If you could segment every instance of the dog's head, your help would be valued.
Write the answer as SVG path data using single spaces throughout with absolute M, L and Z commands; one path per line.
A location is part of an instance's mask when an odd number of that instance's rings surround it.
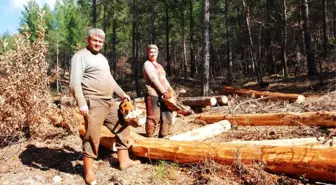
M 139 113 L 130 101 L 124 101 L 120 103 L 119 108 L 119 112 L 122 118 L 127 124 L 132 126 L 134 127 L 138 127 L 140 126 L 138 118 L 139 118 Z

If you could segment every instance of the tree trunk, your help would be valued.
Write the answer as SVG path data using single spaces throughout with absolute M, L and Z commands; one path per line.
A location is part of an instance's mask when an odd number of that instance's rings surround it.
M 209 76 L 210 70 L 209 72 L 210 56 L 210 27 L 210 9 L 209 0 L 203 0 L 203 61 L 203 69 L 202 88 L 202 94 L 203 96 L 207 96 L 209 92 Z
M 227 114 L 217 115 L 202 115 L 196 118 L 197 119 L 204 121 L 208 123 L 213 123 L 217 122 L 221 120 L 227 120 L 231 122 L 229 123 L 235 124 L 241 126 L 286 126 L 284 125 L 291 126 L 301 126 L 299 125 L 313 126 L 336 127 L 336 112 L 321 111 L 319 112 L 292 113 L 291 112 L 285 113 L 277 113 L 255 114 L 241 114 L 231 115 Z
M 273 45 L 274 25 L 275 27 L 274 20 L 274 7 L 275 5 L 273 0 L 267 0 L 267 9 L 266 14 L 267 12 L 266 18 L 266 25 L 267 25 L 265 42 L 266 46 L 265 46 L 267 53 L 267 58 L 266 56 L 268 67 L 268 72 L 270 72 L 272 74 L 276 73 L 275 63 L 274 59 L 273 50 Z
M 336 38 L 336 1 L 334 1 L 333 4 L 333 37 Z
M 322 1 L 323 5 L 323 55 L 321 56 L 325 57 L 327 54 L 328 39 L 327 32 L 328 29 L 327 24 L 328 20 L 327 19 L 327 1 L 325 0 Z
M 116 62 L 116 39 L 117 35 L 116 31 L 117 23 L 116 18 L 117 20 L 116 15 L 116 11 L 114 8 L 113 12 L 112 27 L 112 33 L 113 31 L 112 36 L 112 64 L 113 72 L 116 72 L 116 65 L 117 67 Z
M 152 44 L 156 44 L 156 26 L 155 22 L 156 14 L 156 5 L 155 0 L 151 0 L 152 9 L 151 16 L 151 42 Z
M 308 76 L 315 76 L 319 73 L 317 73 L 315 58 L 313 49 L 312 44 L 311 37 L 310 26 L 309 11 L 308 0 L 302 0 L 303 23 L 304 33 L 305 46 L 306 48 L 307 60 Z
M 133 10 L 132 30 L 132 50 L 133 68 L 133 74 L 135 82 L 137 96 L 140 96 L 141 92 L 140 91 L 139 77 L 140 71 L 140 66 L 138 60 L 138 55 L 137 46 L 138 40 L 137 33 L 138 35 L 137 26 L 138 28 L 137 21 L 137 17 L 136 4 L 136 0 L 133 0 L 132 10 Z
M 282 18 L 282 24 L 283 28 L 282 32 L 282 40 L 281 53 L 282 57 L 281 55 L 282 66 L 283 76 L 287 78 L 288 76 L 287 58 L 287 28 L 286 24 L 287 20 L 287 13 L 286 8 L 287 8 L 286 4 L 286 0 L 282 0 L 283 7 Z
M 227 120 L 223 120 L 216 123 L 199 128 L 188 132 L 173 136 L 170 137 L 169 140 L 182 141 L 202 141 L 209 138 L 213 137 L 227 131 L 231 129 L 231 124 Z
M 295 101 L 299 103 L 303 103 L 305 101 L 305 97 L 302 95 L 296 94 L 282 93 L 276 92 L 262 91 L 258 91 L 246 89 L 237 89 L 229 86 L 225 86 L 224 89 L 225 93 L 228 94 L 229 94 L 250 95 L 254 97 L 268 97 L 272 99 L 274 99 L 287 100 L 292 102 Z
M 97 7 L 96 0 L 92 0 L 92 27 L 95 28 L 96 28 L 97 24 L 96 26 L 97 20 Z
M 185 17 L 184 13 L 185 7 L 185 3 L 186 2 L 182 1 L 181 14 L 182 14 L 181 19 L 181 23 L 182 39 L 183 55 L 183 66 L 182 66 L 185 81 L 186 80 L 188 76 L 187 72 L 188 74 L 187 60 L 186 47 L 185 30 Z
M 230 33 L 229 16 L 228 18 L 229 12 L 229 1 L 227 0 L 225 0 L 225 12 L 226 22 L 225 20 L 226 28 L 226 51 L 227 69 L 228 70 L 227 79 L 228 83 L 231 83 L 232 79 L 232 54 L 230 41 L 230 37 L 231 33 Z
M 190 72 L 190 77 L 193 78 L 195 77 L 196 68 L 195 64 L 194 47 L 194 32 L 193 27 L 194 27 L 193 10 L 193 0 L 189 0 L 189 10 L 190 30 L 190 62 L 191 69 Z
M 165 34 L 166 38 L 166 53 L 167 69 L 167 75 L 170 76 L 172 75 L 171 66 L 170 54 L 169 45 L 169 35 L 170 31 L 169 22 L 169 7 L 168 0 L 166 0 L 165 3 L 165 26 L 166 30 Z
M 106 6 L 108 5 L 104 4 L 103 5 L 103 29 L 104 33 L 107 33 L 107 9 L 106 11 L 107 7 Z M 106 42 L 104 42 L 104 48 L 103 46 L 104 56 L 107 56 L 107 52 L 108 48 Z M 111 65 L 110 66 L 111 68 Z
M 249 39 L 249 43 L 251 48 L 250 49 L 250 54 L 252 66 L 255 66 L 257 77 L 258 83 L 261 84 L 263 82 L 260 69 L 260 65 L 256 65 L 256 62 L 253 50 L 254 46 L 253 41 L 251 29 L 250 18 L 250 10 L 248 6 L 246 4 L 245 0 L 242 0 L 243 6 L 245 11 L 245 15 L 246 23 Z

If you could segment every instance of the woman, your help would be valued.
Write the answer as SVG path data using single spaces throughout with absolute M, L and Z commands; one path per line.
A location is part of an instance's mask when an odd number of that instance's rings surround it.
M 160 124 L 159 137 L 160 139 L 168 135 L 171 126 L 173 122 L 173 113 L 166 106 L 161 100 L 163 98 L 168 99 L 172 97 L 175 93 L 168 81 L 166 77 L 166 73 L 162 66 L 157 62 L 158 52 L 158 47 L 152 44 L 147 47 L 147 60 L 144 64 L 143 68 L 143 72 L 144 76 L 146 89 L 145 96 L 145 101 L 147 113 L 146 128 L 146 133 L 147 137 L 153 137 L 156 127 Z

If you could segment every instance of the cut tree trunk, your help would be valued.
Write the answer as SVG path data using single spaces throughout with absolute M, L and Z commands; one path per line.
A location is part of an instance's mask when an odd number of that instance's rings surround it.
M 315 126 L 336 127 L 336 112 L 321 111 L 317 112 L 293 113 L 287 112 L 289 113 L 277 113 L 255 114 L 247 114 L 225 115 L 226 114 L 220 115 L 202 115 L 196 118 L 197 119 L 204 121 L 208 123 L 213 123 L 217 122 L 221 120 L 228 120 L 231 124 L 235 124 L 241 126 L 274 126 L 276 125 L 281 126 L 285 125 L 290 126 L 299 126 L 297 125 Z
M 226 86 L 224 87 L 225 93 L 230 94 L 249 95 L 253 96 L 254 97 L 267 97 L 273 99 L 287 100 L 292 102 L 296 101 L 298 103 L 304 103 L 305 99 L 306 98 L 302 95 L 298 94 L 291 94 L 275 92 L 262 91 L 258 91 L 247 89 L 238 89 L 228 86 Z
M 323 148 L 335 147 L 333 143 L 331 147 L 329 143 L 326 143 L 322 144 L 322 141 L 326 138 L 319 138 L 320 141 L 318 141 L 316 137 L 311 137 L 309 138 L 300 138 L 286 139 L 270 140 L 266 140 L 248 141 L 236 140 L 228 142 L 225 143 L 244 144 L 253 144 L 260 145 L 279 146 L 298 146 L 303 145 L 312 147 Z
M 193 99 L 185 100 L 182 101 L 183 104 L 187 106 L 194 107 L 200 107 L 215 106 L 217 103 L 217 101 L 215 97 L 194 97 Z
M 217 96 L 215 97 L 217 101 L 217 104 L 221 106 L 226 105 L 228 105 L 228 100 L 227 96 Z
M 323 181 L 334 182 L 336 175 L 336 151 L 334 147 L 319 148 L 308 146 L 271 146 L 247 144 L 213 143 L 205 143 L 193 141 L 192 142 L 184 141 L 175 141 L 160 139 L 153 139 L 145 138 L 132 131 L 131 136 L 135 141 L 135 142 L 131 149 L 136 156 L 144 157 L 154 159 L 174 161 L 180 163 L 190 163 L 205 162 L 210 159 L 222 164 L 231 164 L 238 161 L 246 164 L 250 164 L 258 162 L 263 162 L 265 165 L 265 169 L 277 173 L 285 173 L 295 175 L 304 175 L 308 178 Z M 104 125 L 101 130 L 102 136 L 100 143 L 101 145 L 113 151 L 114 136 Z M 86 131 L 83 124 L 80 129 L 81 136 Z
M 303 146 L 266 146 L 220 143 L 205 143 L 193 141 L 175 141 L 159 139 L 142 139 L 136 141 L 132 148 L 132 150 L 135 155 L 152 159 L 164 160 L 168 160 L 180 163 L 193 163 L 204 162 L 210 159 L 222 164 L 231 164 L 239 161 L 240 162 L 246 164 L 251 164 L 261 162 L 265 165 L 265 169 L 277 173 L 283 173 L 295 175 L 304 175 L 308 178 L 323 181 L 334 182 L 336 178 L 336 152 L 335 148 L 314 148 Z
M 202 141 L 204 140 L 220 134 L 231 129 L 231 125 L 229 121 L 225 120 L 224 120 L 216 123 L 199 128 L 188 132 L 173 136 L 169 138 L 170 140 L 183 141 Z

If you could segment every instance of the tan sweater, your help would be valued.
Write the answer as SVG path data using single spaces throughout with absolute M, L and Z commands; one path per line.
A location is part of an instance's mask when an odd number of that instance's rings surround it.
M 126 94 L 125 93 L 116 82 L 112 76 L 110 72 L 110 68 L 107 60 L 101 53 L 93 54 L 86 48 L 79 51 L 72 57 L 71 62 L 70 88 L 76 100 L 79 107 L 86 105 L 85 97 L 96 97 L 106 99 L 111 99 L 114 92 L 121 97 Z
M 145 93 L 148 95 L 155 96 L 162 96 L 162 94 L 172 89 L 172 88 L 166 77 L 166 73 L 162 66 L 158 63 L 147 60 L 144 64 L 143 68 L 143 72 L 145 81 L 146 91 Z

